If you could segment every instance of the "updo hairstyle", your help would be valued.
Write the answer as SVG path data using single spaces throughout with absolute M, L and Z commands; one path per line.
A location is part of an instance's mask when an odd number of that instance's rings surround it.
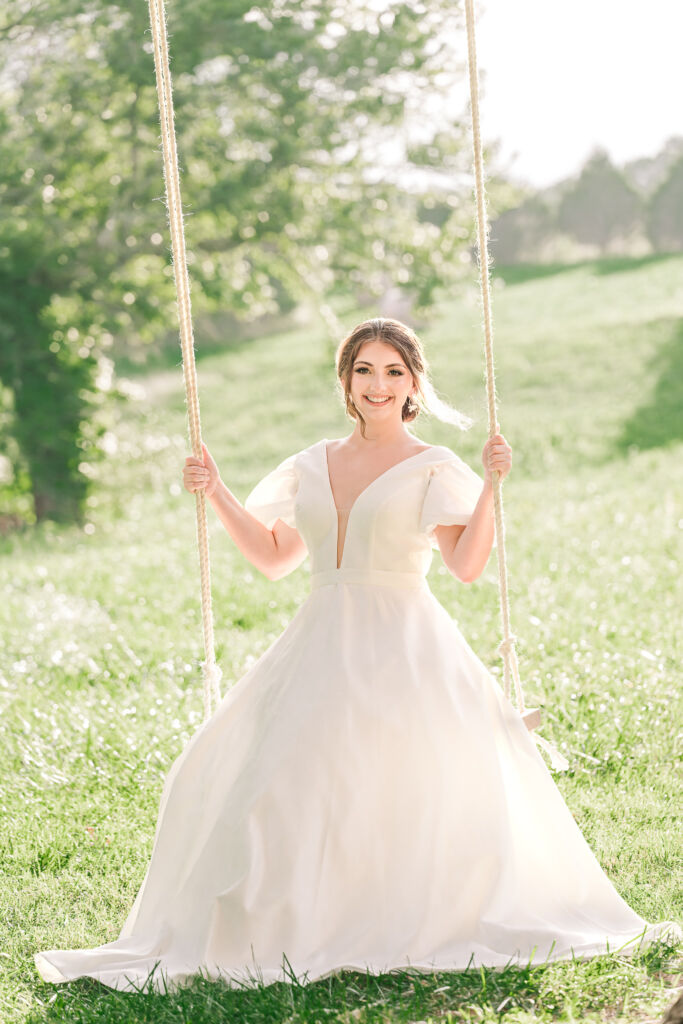
M 365 420 L 351 398 L 351 382 L 355 360 L 361 347 L 367 342 L 378 340 L 390 345 L 399 353 L 412 376 L 417 393 L 407 396 L 402 409 L 402 421 L 413 422 L 421 411 L 431 414 L 464 430 L 472 426 L 473 420 L 441 400 L 437 395 L 428 377 L 429 368 L 421 341 L 410 327 L 393 318 L 374 318 L 357 325 L 339 345 L 336 354 L 337 389 L 349 418 L 359 421 L 361 434 L 365 437 Z

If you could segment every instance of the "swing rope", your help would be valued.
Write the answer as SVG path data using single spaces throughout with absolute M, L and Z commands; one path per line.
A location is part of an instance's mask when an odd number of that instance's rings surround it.
M 493 332 L 489 272 L 491 261 L 488 243 L 489 229 L 486 207 L 479 104 L 479 94 L 475 34 L 474 0 L 465 0 L 470 101 L 474 163 L 477 224 L 477 249 L 483 313 L 486 391 L 487 395 L 489 439 L 500 432 L 497 414 L 497 403 L 493 348 Z M 542 723 L 539 708 L 526 709 L 515 647 L 517 636 L 511 632 L 507 566 L 505 548 L 505 529 L 501 478 L 499 471 L 493 471 L 492 475 L 499 578 L 499 596 L 503 635 L 498 651 L 502 654 L 504 670 L 504 692 L 507 699 L 511 697 L 511 679 L 514 683 L 518 710 L 529 731 L 537 728 Z M 566 771 L 569 766 L 563 755 L 543 737 L 535 734 L 534 741 L 549 754 L 553 768 Z
M 187 266 L 182 209 L 164 0 L 149 0 L 150 21 L 154 47 L 155 69 L 162 141 L 167 210 L 170 226 L 184 377 L 192 452 L 196 458 L 203 459 L 190 296 L 190 285 Z M 484 317 L 486 380 L 488 407 L 489 438 L 500 431 L 497 418 L 489 276 L 488 226 L 486 212 L 478 92 L 473 0 L 465 0 L 468 47 L 468 62 L 472 121 L 478 232 L 478 257 Z M 505 697 L 510 700 L 511 679 L 514 683 L 519 711 L 530 731 L 540 724 L 540 711 L 525 707 L 515 648 L 516 637 L 511 631 L 505 548 L 505 532 L 500 474 L 495 471 L 492 475 L 499 574 L 499 586 L 503 636 L 499 649 L 503 657 Z M 219 702 L 221 671 L 215 660 L 210 577 L 209 544 L 204 489 L 196 492 L 197 531 L 201 581 L 201 597 L 205 658 L 203 666 L 205 720 L 211 716 L 211 701 Z M 542 737 L 534 735 L 535 742 L 549 753 L 554 767 L 566 770 L 568 764 L 562 755 Z
M 150 21 L 153 40 L 157 91 L 162 139 L 166 201 L 171 235 L 173 264 L 177 298 L 183 369 L 191 446 L 194 457 L 202 460 L 202 443 L 190 295 L 190 285 L 187 267 L 172 93 L 165 12 L 163 0 L 149 0 Z M 208 719 L 212 712 L 212 698 L 216 705 L 220 700 L 220 681 L 222 674 L 215 657 L 211 592 L 208 527 L 206 511 L 205 490 L 196 490 L 196 513 L 201 585 L 201 601 L 205 658 L 203 663 L 204 720 Z
M 493 333 L 489 273 L 490 257 L 488 247 L 489 228 L 486 209 L 478 89 L 478 77 L 474 28 L 473 0 L 466 0 L 466 13 L 470 98 L 473 142 L 478 235 L 478 259 L 484 323 L 485 364 L 489 439 L 500 432 L 497 416 L 497 403 L 493 348 Z M 510 699 L 510 680 L 514 679 L 518 709 L 523 716 L 526 710 L 519 674 L 515 646 L 516 636 L 511 633 L 507 570 L 504 540 L 505 535 L 501 478 L 497 470 L 492 473 L 495 521 L 498 557 L 500 604 L 504 638 L 498 649 L 504 660 L 504 688 L 506 697 Z

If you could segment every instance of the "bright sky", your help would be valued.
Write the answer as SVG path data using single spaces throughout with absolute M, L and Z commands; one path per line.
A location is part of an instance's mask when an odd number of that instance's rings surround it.
M 480 108 L 483 138 L 501 140 L 501 157 L 511 176 L 542 187 L 577 172 L 592 149 L 599 145 L 606 149 L 615 163 L 655 154 L 669 137 L 683 134 L 683 2 L 676 0 L 481 0 L 477 25 L 477 49 L 480 74 L 484 73 Z

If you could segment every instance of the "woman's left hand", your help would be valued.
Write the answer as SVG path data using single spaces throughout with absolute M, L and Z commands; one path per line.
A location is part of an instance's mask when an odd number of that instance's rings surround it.
M 492 482 L 492 471 L 499 471 L 501 481 L 506 477 L 510 470 L 512 461 L 512 449 L 501 434 L 496 434 L 485 443 L 482 453 L 482 460 L 485 470 L 485 478 L 486 482 Z

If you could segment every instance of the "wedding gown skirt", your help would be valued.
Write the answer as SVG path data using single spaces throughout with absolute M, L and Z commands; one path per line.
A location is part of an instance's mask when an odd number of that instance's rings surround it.
M 93 949 L 44 951 L 34 955 L 41 976 L 55 983 L 87 975 L 119 990 L 171 990 L 199 972 L 232 985 L 315 980 L 346 968 L 378 974 L 392 969 L 449 970 L 588 957 L 618 950 L 625 954 L 660 936 L 682 936 L 675 922 L 647 923 L 624 902 L 596 860 L 519 715 L 408 557 L 406 548 L 396 570 L 377 557 L 390 542 L 378 527 L 388 511 L 406 539 L 427 538 L 418 555 L 431 557 L 433 521 L 470 515 L 479 490 L 448 448 L 431 449 L 386 472 L 363 493 L 351 512 L 341 568 L 336 568 L 336 521 L 325 481 L 319 443 L 284 462 L 252 491 L 246 507 L 269 525 L 278 517 L 298 524 L 312 557 L 311 592 L 282 634 L 234 686 L 172 764 L 163 787 L 152 853 L 145 877 L 118 939 Z M 414 489 L 418 514 L 409 530 L 401 517 Z M 460 474 L 440 484 L 447 496 L 428 492 L 442 472 Z M 352 564 L 364 550 L 367 565 Z

